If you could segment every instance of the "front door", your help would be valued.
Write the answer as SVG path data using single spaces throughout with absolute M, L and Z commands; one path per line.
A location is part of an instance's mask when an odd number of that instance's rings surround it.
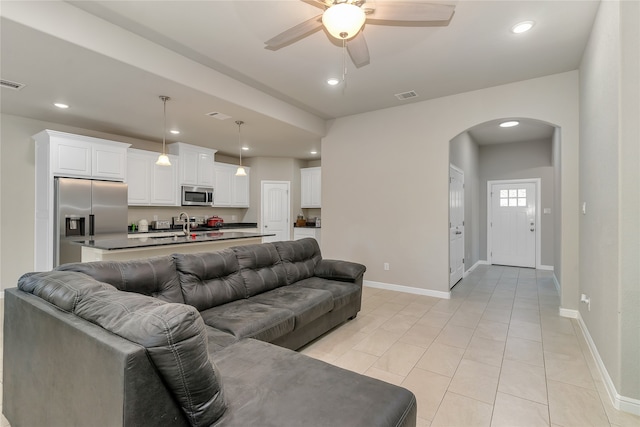
M 513 182 L 511 183 L 490 183 L 490 219 L 489 228 L 490 238 L 490 254 L 491 264 L 536 268 L 536 215 L 537 209 L 536 182 Z
M 449 210 L 450 224 L 449 235 L 450 233 L 450 288 L 452 288 L 458 281 L 462 279 L 464 271 L 464 176 L 463 172 L 450 164 L 450 206 Z
M 262 213 L 261 231 L 265 234 L 274 234 L 274 236 L 263 237 L 263 242 L 285 241 L 290 239 L 290 208 L 289 191 L 290 183 L 286 181 L 262 181 L 262 193 L 261 197 Z

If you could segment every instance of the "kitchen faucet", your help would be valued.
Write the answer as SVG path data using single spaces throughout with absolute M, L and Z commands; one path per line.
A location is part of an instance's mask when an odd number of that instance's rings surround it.
M 185 224 L 184 222 L 183 224 L 183 231 L 185 235 L 185 236 L 189 236 L 190 232 L 190 226 L 189 215 L 185 212 L 180 212 L 179 217 L 180 220 L 182 220 L 183 214 L 186 218 Z

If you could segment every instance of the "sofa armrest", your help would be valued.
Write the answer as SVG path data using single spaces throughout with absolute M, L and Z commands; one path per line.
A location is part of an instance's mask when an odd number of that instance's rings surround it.
M 362 281 L 362 277 L 367 268 L 364 265 L 352 262 L 339 260 L 322 259 L 316 266 L 313 274 L 318 277 L 333 280 L 352 282 Z

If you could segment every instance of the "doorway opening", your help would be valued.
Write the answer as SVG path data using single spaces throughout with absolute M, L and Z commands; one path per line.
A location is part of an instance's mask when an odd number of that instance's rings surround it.
M 450 163 L 449 182 L 449 237 L 450 255 L 449 259 L 450 263 L 450 272 L 449 289 L 453 288 L 463 277 L 464 271 L 464 172 L 459 168 Z

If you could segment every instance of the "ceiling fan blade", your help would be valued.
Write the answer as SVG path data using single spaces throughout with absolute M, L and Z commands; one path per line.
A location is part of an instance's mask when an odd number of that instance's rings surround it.
M 391 1 L 375 1 L 375 7 L 370 9 L 365 6 L 367 10 L 367 21 L 393 21 L 416 22 L 428 22 L 449 21 L 452 17 L 455 9 L 455 5 L 413 2 Z
M 333 0 L 301 0 L 304 2 L 311 5 L 325 9 L 333 5 Z
M 362 30 L 352 40 L 348 40 L 346 44 L 347 50 L 353 62 L 357 68 L 359 68 L 370 63 L 370 59 L 368 47 Z
M 322 13 L 289 29 L 281 33 L 265 42 L 267 48 L 269 49 L 276 50 L 305 36 L 314 31 L 319 30 L 322 26 L 322 20 L 321 22 Z

